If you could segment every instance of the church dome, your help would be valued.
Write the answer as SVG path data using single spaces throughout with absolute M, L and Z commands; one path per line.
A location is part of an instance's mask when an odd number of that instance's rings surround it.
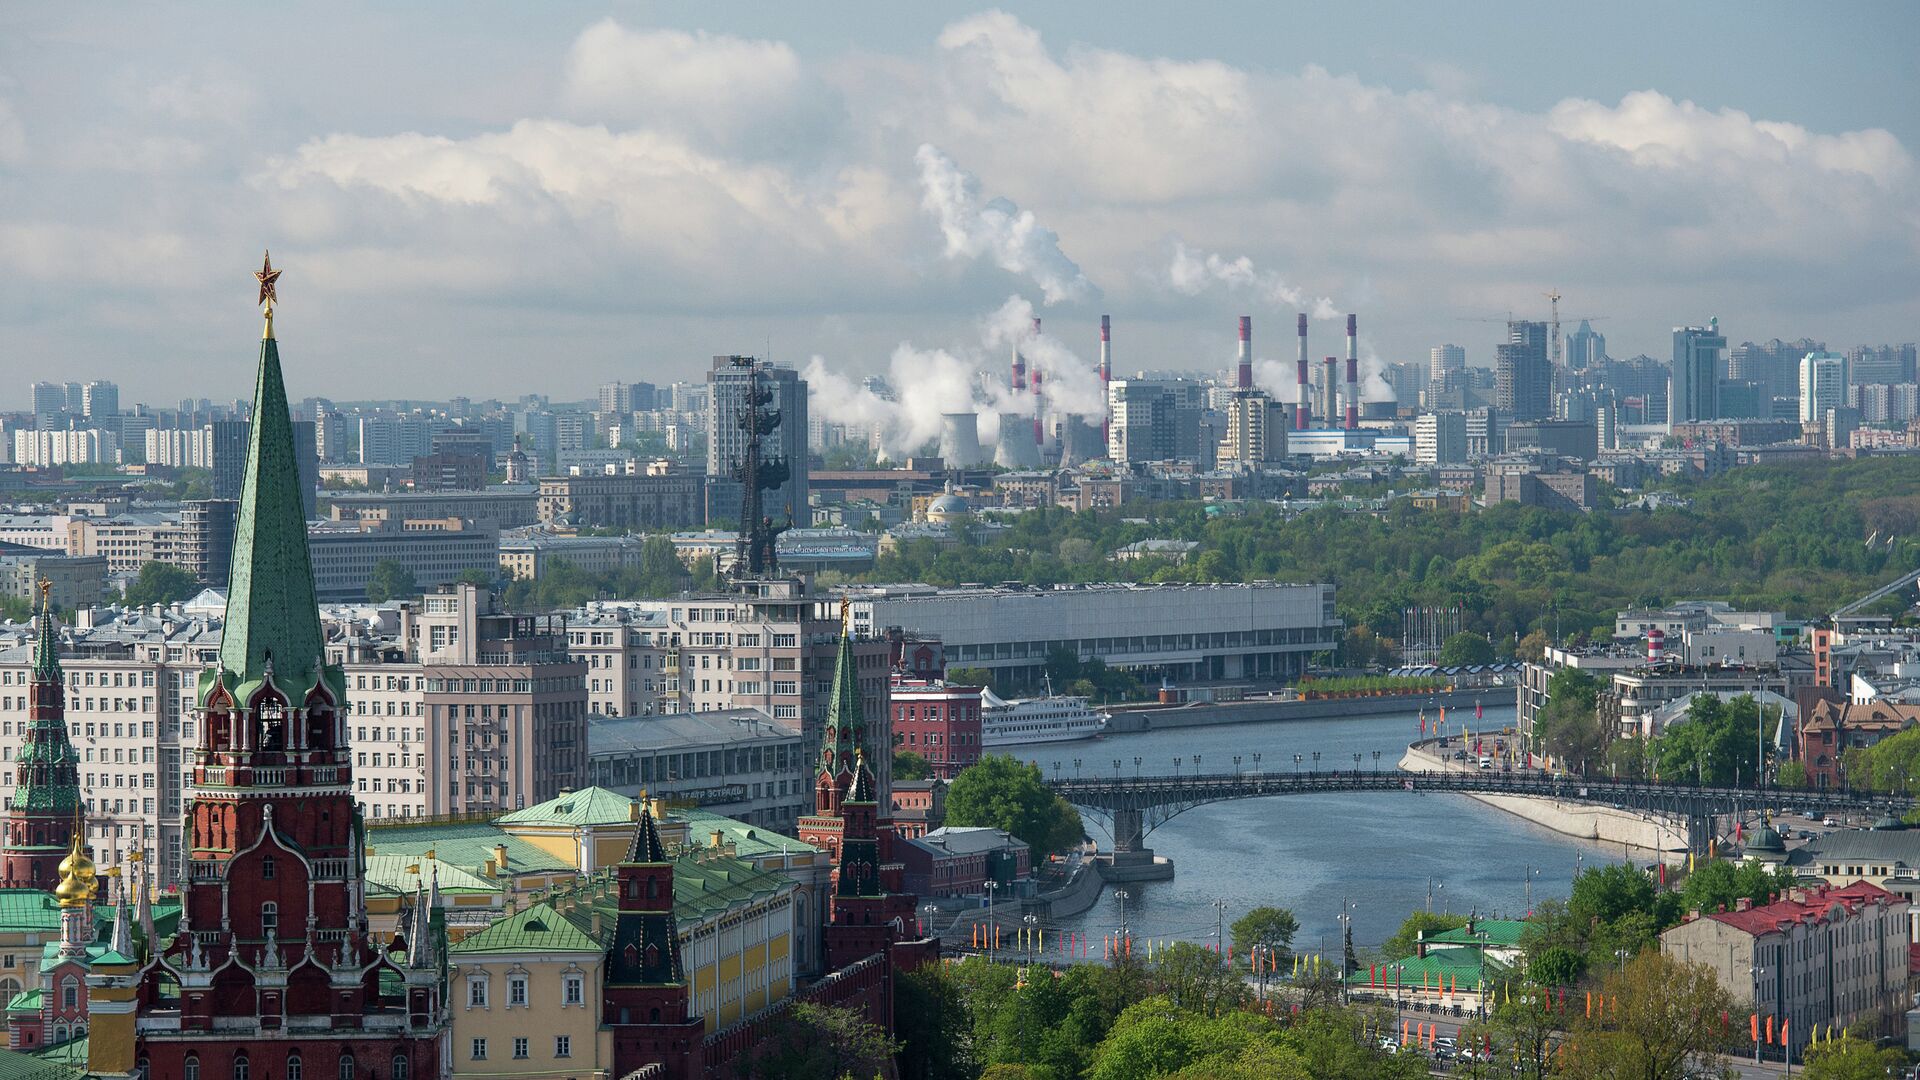
M 72 851 L 59 863 L 57 871 L 62 879 L 52 892 L 64 907 L 83 903 L 94 895 L 97 874 L 95 864 L 82 848 L 81 837 L 76 835 Z
M 948 522 L 963 518 L 971 513 L 972 508 L 966 500 L 960 496 L 949 493 L 936 498 L 927 505 L 926 520 L 933 523 Z

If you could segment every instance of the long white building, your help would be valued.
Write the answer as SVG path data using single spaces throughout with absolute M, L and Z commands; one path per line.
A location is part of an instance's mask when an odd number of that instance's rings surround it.
M 1070 648 L 1083 660 L 1098 658 L 1115 667 L 1159 672 L 1179 681 L 1291 679 L 1302 673 L 1311 654 L 1335 648 L 1343 626 L 1334 611 L 1334 586 L 1261 582 L 1245 584 L 1076 585 L 1047 588 L 995 587 L 945 589 L 916 585 L 850 590 L 855 632 L 878 635 L 893 627 L 938 637 L 951 666 L 984 668 L 1013 682 L 1037 681 L 1053 648 Z

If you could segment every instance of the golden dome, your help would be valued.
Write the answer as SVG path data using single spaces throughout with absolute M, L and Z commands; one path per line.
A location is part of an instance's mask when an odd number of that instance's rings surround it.
M 80 835 L 76 834 L 71 851 L 58 867 L 58 872 L 62 879 L 53 891 L 54 896 L 65 906 L 76 906 L 92 898 L 95 892 L 97 872 L 93 860 L 85 853 Z

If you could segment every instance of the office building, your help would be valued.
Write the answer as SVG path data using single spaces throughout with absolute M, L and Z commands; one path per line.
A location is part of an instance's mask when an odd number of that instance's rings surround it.
M 36 430 L 53 430 L 63 426 L 66 412 L 66 396 L 60 384 L 42 381 L 32 384 L 32 402 Z
M 707 377 L 708 443 L 706 477 L 730 481 L 747 448 L 747 434 L 740 422 L 747 409 L 746 397 L 756 371 L 760 387 L 772 395 L 765 407 L 779 415 L 779 426 L 762 434 L 762 453 L 768 460 L 777 459 L 788 469 L 785 483 L 762 494 L 765 513 L 776 520 L 789 518 L 804 525 L 810 521 L 808 470 L 808 386 L 794 370 L 749 358 L 714 356 Z M 737 521 L 738 509 L 730 518 Z
M 1673 331 L 1673 356 L 1670 380 L 1668 424 L 1720 418 L 1719 385 L 1727 338 L 1719 331 L 1717 317 L 1706 327 L 1676 327 Z
M 385 492 L 342 491 L 328 493 L 331 518 L 336 521 L 428 521 L 458 518 L 492 525 L 503 530 L 532 525 L 540 520 L 540 491 L 531 484 L 494 485 L 479 491 Z
M 219 420 L 207 425 L 207 458 L 204 467 L 212 471 L 212 494 L 215 499 L 239 501 L 244 480 L 250 428 L 249 422 L 242 420 Z
M 1575 330 L 1565 336 L 1564 362 L 1566 367 L 1576 372 L 1599 367 L 1606 359 L 1606 348 L 1604 335 L 1592 330 L 1588 321 L 1583 319 Z
M 1178 380 L 1115 379 L 1108 383 L 1109 414 L 1108 457 L 1117 464 L 1129 466 L 1151 461 L 1198 460 L 1201 456 L 1201 418 L 1206 409 L 1206 387 L 1201 383 Z
M 1846 407 L 1848 400 L 1847 390 L 1849 382 L 1848 360 L 1840 354 L 1822 351 L 1808 353 L 1800 360 L 1799 377 L 1799 418 L 1802 424 L 1818 424 L 1824 422 L 1829 410 Z
M 430 589 L 459 579 L 464 572 L 477 570 L 492 575 L 498 564 L 498 530 L 490 524 L 451 518 L 443 520 L 336 522 L 311 522 L 308 533 L 312 566 L 321 598 L 331 600 L 364 598 L 375 567 L 385 561 L 397 564 L 409 573 L 417 587 Z
M 537 507 L 538 520 L 551 524 L 651 531 L 693 528 L 705 523 L 703 499 L 708 477 L 686 472 L 663 471 L 644 473 L 588 474 L 548 477 L 540 479 Z M 807 513 L 804 502 L 795 512 L 804 523 Z M 769 501 L 768 508 L 772 513 L 784 504 Z M 804 478 L 804 461 L 798 467 Z
M 1913 342 L 1900 345 L 1857 346 L 1847 351 L 1849 379 L 1852 383 L 1861 385 L 1913 383 L 1916 379 L 1916 346 Z
M 119 417 L 120 411 L 117 385 L 109 381 L 97 380 L 85 383 L 82 388 L 82 414 L 90 421 L 105 421 Z
M 1516 420 L 1540 419 L 1550 416 L 1552 411 L 1553 373 L 1547 350 L 1547 323 L 1514 320 L 1508 324 L 1508 340 L 1496 347 L 1496 387 L 1495 406 L 1504 414 Z
M 777 723 L 756 709 L 619 717 L 590 716 L 587 723 L 588 783 L 632 797 L 645 792 L 679 806 L 691 806 L 772 830 L 790 832 L 812 804 L 812 777 L 815 747 L 805 742 L 799 722 Z

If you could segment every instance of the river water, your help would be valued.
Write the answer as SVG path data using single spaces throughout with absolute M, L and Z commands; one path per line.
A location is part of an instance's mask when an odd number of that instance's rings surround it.
M 1412 910 L 1426 907 L 1431 886 L 1432 908 L 1520 918 L 1526 910 L 1530 866 L 1533 900 L 1566 896 L 1579 865 L 1623 859 L 1620 846 L 1575 840 L 1459 795 L 1375 792 L 1262 798 L 1215 803 L 1191 809 L 1149 833 L 1146 844 L 1177 867 L 1172 881 L 1133 883 L 1106 889 L 1094 908 L 1059 921 L 1055 929 L 1083 932 L 1098 950 L 1100 938 L 1126 922 L 1133 937 L 1209 941 L 1215 932 L 1215 900 L 1225 900 L 1227 924 L 1250 907 L 1268 905 L 1291 909 L 1301 924 L 1295 950 L 1337 956 L 1342 901 L 1352 905 L 1356 946 L 1376 945 L 1392 934 Z M 1419 731 L 1418 712 L 1373 717 L 1241 724 L 1111 735 L 1102 740 L 994 748 L 1039 765 L 1044 775 L 1072 775 L 1076 756 L 1083 774 L 1112 772 L 1114 759 L 1122 760 L 1122 774 L 1153 773 L 1192 771 L 1196 753 L 1205 772 L 1231 771 L 1236 753 L 1247 771 L 1259 752 L 1263 771 L 1287 772 L 1299 753 L 1308 769 L 1319 751 L 1321 769 L 1352 769 L 1358 752 L 1362 768 L 1391 770 Z M 1513 721 L 1513 708 L 1486 706 L 1484 719 L 1474 722 L 1471 709 L 1449 710 L 1449 735 L 1463 726 L 1494 732 Z M 1105 850 L 1111 845 L 1102 819 L 1087 816 L 1088 830 Z

